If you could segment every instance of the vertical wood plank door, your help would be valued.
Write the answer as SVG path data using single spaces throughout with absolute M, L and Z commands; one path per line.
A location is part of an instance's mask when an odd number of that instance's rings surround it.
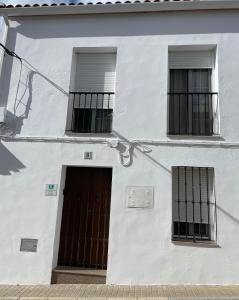
M 58 261 L 58 266 L 67 266 L 97 269 L 107 269 L 108 244 L 110 209 L 112 170 L 111 168 L 99 168 L 77 167 L 67 167 L 67 168 L 61 227 Z

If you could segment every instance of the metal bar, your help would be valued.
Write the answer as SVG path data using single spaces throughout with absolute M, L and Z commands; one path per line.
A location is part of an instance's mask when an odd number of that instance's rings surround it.
M 170 123 L 172 122 L 171 126 L 173 127 L 170 128 L 170 132 L 172 129 L 172 132 L 175 132 L 175 121 L 174 123 L 175 117 L 175 112 L 174 101 L 175 97 L 174 99 L 173 95 L 170 95 L 170 101 L 172 108 L 172 114 Z
M 74 94 L 72 95 L 76 94 L 74 95 L 81 94 L 112 94 L 112 95 L 116 93 L 112 92 L 96 92 L 88 91 L 80 92 L 82 91 L 72 92 L 72 91 L 68 93 L 70 94 Z
M 82 122 L 82 127 L 84 131 L 88 131 L 87 130 L 85 122 L 86 105 L 87 94 L 84 95 L 84 105 L 83 109 L 81 107 L 81 99 L 82 93 L 80 96 L 80 109 L 82 109 L 83 111 Z
M 75 118 L 75 95 L 73 95 L 73 100 L 72 98 L 73 103 L 72 108 L 72 113 L 71 128 L 72 132 L 74 132 Z
M 218 93 L 216 92 L 168 92 L 168 95 L 218 95 Z
M 98 132 L 97 128 L 98 130 L 97 121 L 97 116 L 98 102 L 98 93 L 96 94 L 97 96 L 96 102 L 95 115 L 95 123 L 94 132 Z
M 218 99 L 218 95 L 216 95 L 216 104 L 215 113 L 217 124 L 216 122 L 218 132 L 216 133 L 219 133 L 219 115 L 218 117 L 219 111 L 218 112 L 219 107 L 218 109 L 219 104 L 218 101 L 219 101 Z M 212 131 L 213 129 L 214 131 L 213 120 L 214 120 L 212 115 Z M 213 114 L 213 108 L 212 110 L 212 114 Z
M 189 226 L 188 228 L 189 224 L 188 226 L 187 211 L 187 178 L 186 171 L 186 167 L 184 167 L 185 187 L 185 209 L 186 219 L 185 217 L 186 225 L 186 240 L 187 238 L 188 232 Z
M 180 123 L 181 119 L 181 115 L 180 117 L 181 111 L 181 100 L 180 102 L 181 98 L 181 95 L 179 95 L 179 134 L 181 134 L 181 129 L 180 131 L 181 127 L 181 121 Z
M 80 93 L 78 96 L 79 108 L 75 110 L 78 112 L 77 113 L 76 126 L 76 131 L 78 131 L 80 121 L 79 112 L 80 114 L 80 100 L 81 102 L 80 97 Z
M 207 118 L 208 120 L 207 115 L 207 103 L 208 103 L 210 102 L 206 100 L 208 99 L 209 100 L 205 94 L 204 97 L 204 134 L 207 134 L 207 132 L 210 133 L 210 117 L 208 121 Z M 208 128 L 206 127 L 208 126 Z M 208 115 L 209 117 L 209 114 Z M 208 125 L 207 124 L 208 122 Z
M 217 204 L 215 192 L 215 178 L 213 177 L 213 185 L 214 201 L 214 214 L 215 230 L 215 239 L 217 242 Z M 213 172 L 213 176 L 215 176 L 214 174 Z
M 200 234 L 202 240 L 202 206 L 201 191 L 201 168 L 198 168 L 199 172 L 199 197 L 200 203 L 199 201 L 200 209 Z
M 189 95 L 187 95 L 186 102 L 186 132 L 184 133 L 189 134 Z
M 192 108 L 191 109 L 191 113 L 192 127 L 192 136 L 194 133 L 194 120 L 193 116 L 194 108 L 194 103 L 195 99 L 193 95 L 191 95 L 192 99 L 192 103 L 191 104 Z
M 90 107 L 89 110 L 90 108 L 89 122 L 89 132 L 92 132 L 92 116 L 93 118 L 92 111 L 92 93 L 91 95 L 90 103 Z
M 207 202 L 208 218 L 208 239 L 211 240 L 211 232 L 210 217 L 210 205 L 209 194 L 209 190 L 208 186 L 209 182 L 208 169 L 209 168 L 206 168 L 206 172 L 207 188 Z
M 102 109 L 100 116 L 101 127 L 100 128 L 100 132 L 103 132 L 104 118 L 104 95 L 102 95 L 102 105 L 101 109 Z
M 195 205 L 194 190 L 194 169 L 192 166 L 192 198 L 193 214 L 193 238 L 194 242 L 196 241 L 195 236 L 195 230 L 194 226 L 195 222 L 195 213 L 194 208 L 195 210 Z
M 200 116 L 199 118 L 200 114 L 200 105 L 199 94 L 197 94 L 197 105 L 198 103 L 197 110 L 198 108 L 197 115 L 198 128 L 198 132 L 197 133 L 201 135 L 201 127 Z
M 212 134 L 213 134 L 213 118 L 214 120 L 213 115 L 213 95 L 210 95 L 211 99 L 210 97 L 210 101 L 208 101 L 208 115 L 209 121 L 208 119 L 209 126 L 208 124 L 209 128 L 209 133 Z M 216 113 L 216 117 L 217 119 L 217 115 Z
M 111 113 L 109 105 L 110 103 L 110 94 L 108 94 L 108 107 L 107 114 L 106 125 L 107 131 L 111 132 L 109 131 L 113 130 L 111 129 L 111 125 L 109 124 L 112 124 L 112 111 Z M 109 112 L 110 110 L 110 114 L 109 116 Z
M 178 207 L 178 235 L 180 238 L 180 228 L 181 230 L 180 226 L 181 228 L 180 219 L 180 198 L 179 200 L 180 196 L 180 182 L 179 177 L 180 173 L 179 170 L 180 172 L 180 167 L 177 167 L 178 175 L 178 179 L 177 177 L 178 181 L 178 201 L 177 199 Z

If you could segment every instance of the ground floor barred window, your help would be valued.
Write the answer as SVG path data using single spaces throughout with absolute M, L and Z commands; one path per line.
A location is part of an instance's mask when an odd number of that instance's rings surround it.
M 178 166 L 172 168 L 173 190 L 173 217 L 172 236 L 173 240 L 191 240 L 195 241 L 202 240 L 207 240 L 211 241 L 216 240 L 216 206 L 214 186 L 214 168 Z

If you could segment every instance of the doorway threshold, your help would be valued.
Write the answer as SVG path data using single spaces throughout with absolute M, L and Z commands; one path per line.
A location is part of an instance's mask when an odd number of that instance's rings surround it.
M 105 284 L 106 282 L 106 270 L 98 269 L 81 268 L 75 267 L 62 266 L 58 266 L 53 270 L 52 275 L 52 284 Z

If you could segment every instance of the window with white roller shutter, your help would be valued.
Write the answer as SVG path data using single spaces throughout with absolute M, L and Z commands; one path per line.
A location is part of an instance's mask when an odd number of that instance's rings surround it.
M 180 135 L 202 135 L 209 136 L 217 134 L 219 129 L 218 116 L 218 93 L 214 91 L 214 62 L 215 58 L 214 51 L 210 50 L 205 51 L 170 51 L 169 54 L 169 128 L 169 134 Z
M 214 68 L 214 51 L 210 50 L 204 51 L 206 50 L 202 51 L 170 51 L 169 54 L 169 69 L 210 69 Z
M 71 97 L 73 102 L 72 132 L 92 133 L 96 132 L 97 133 L 111 132 L 113 108 L 114 108 L 115 94 L 116 62 L 116 53 L 80 53 L 82 52 L 76 54 L 76 67 L 74 87 L 74 92 L 71 93 Z

